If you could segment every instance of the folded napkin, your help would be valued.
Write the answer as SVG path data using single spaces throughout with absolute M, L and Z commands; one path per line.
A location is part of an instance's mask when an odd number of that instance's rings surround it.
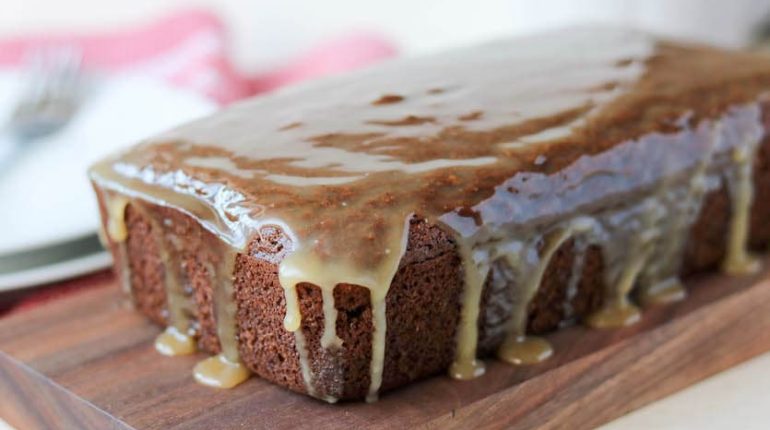
M 128 72 L 161 79 L 174 85 L 194 90 L 222 104 L 297 81 L 352 69 L 394 55 L 395 48 L 381 37 L 368 33 L 356 32 L 322 42 L 283 67 L 262 75 L 247 76 L 235 70 L 226 55 L 227 29 L 216 15 L 204 10 L 188 10 L 172 15 L 149 24 L 124 30 L 88 35 L 71 34 L 24 36 L 0 41 L 0 68 L 16 67 L 28 53 L 42 46 L 62 46 L 75 47 L 82 53 L 84 68 L 107 73 Z

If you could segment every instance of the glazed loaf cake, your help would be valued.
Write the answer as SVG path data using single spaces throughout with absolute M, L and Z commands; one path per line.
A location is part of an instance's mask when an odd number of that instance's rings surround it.
M 106 240 L 115 258 L 117 272 L 139 311 L 167 329 L 156 340 L 157 351 L 170 356 L 202 350 L 216 355 L 197 364 L 194 377 L 201 383 L 222 387 L 235 386 L 251 374 L 324 400 L 375 398 L 379 393 L 443 371 L 458 379 L 483 377 L 483 357 L 493 355 L 514 365 L 533 365 L 557 353 L 540 334 L 577 322 L 601 329 L 635 323 L 641 316 L 639 307 L 685 298 L 682 276 L 701 271 L 722 270 L 737 276 L 759 270 L 751 251 L 770 244 L 770 143 L 765 136 L 770 116 L 763 94 L 770 88 L 770 57 L 665 41 L 631 31 L 574 29 L 464 49 L 420 59 L 401 60 L 346 76 L 311 83 L 233 105 L 213 116 L 177 128 L 92 167 L 90 174 L 100 202 Z

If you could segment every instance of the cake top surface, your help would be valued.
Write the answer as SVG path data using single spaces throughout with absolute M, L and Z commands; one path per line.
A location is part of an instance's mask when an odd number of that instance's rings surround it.
M 702 119 L 716 118 L 737 104 L 753 102 L 770 83 L 770 59 L 763 56 L 664 41 L 641 33 L 615 29 L 571 29 L 462 49 L 417 59 L 399 60 L 348 75 L 312 82 L 235 104 L 212 116 L 185 125 L 144 142 L 125 153 L 94 166 L 91 178 L 105 186 L 184 210 L 231 244 L 242 248 L 265 225 L 278 224 L 293 241 L 295 249 L 311 252 L 321 261 L 332 257 L 339 267 L 374 268 L 356 272 L 354 283 L 375 283 L 391 276 L 402 254 L 407 221 L 413 214 L 439 223 L 464 236 L 480 234 L 481 226 L 511 222 L 523 225 L 576 209 L 594 193 L 607 193 L 606 187 L 580 186 L 587 179 L 602 175 L 614 183 L 621 177 L 629 189 L 664 176 L 665 172 L 612 171 L 611 166 L 623 164 L 622 143 L 658 135 L 695 131 Z M 581 198 L 563 198 L 565 190 L 579 192 Z M 543 207 L 544 194 L 555 199 Z M 686 168 L 687 154 L 672 154 L 681 158 Z

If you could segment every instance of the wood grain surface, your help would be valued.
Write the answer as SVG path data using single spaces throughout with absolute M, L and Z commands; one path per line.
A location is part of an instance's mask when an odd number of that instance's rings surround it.
M 493 428 L 592 428 L 770 349 L 770 277 L 767 272 L 748 278 L 713 276 L 690 280 L 690 297 L 684 302 L 645 310 L 642 322 L 626 329 L 599 331 L 575 327 L 550 335 L 557 354 L 541 366 L 515 368 L 489 359 L 487 375 L 466 383 L 440 376 L 385 394 L 377 404 L 351 403 L 329 405 L 287 391 L 255 378 L 231 390 L 216 390 L 195 384 L 190 370 L 202 356 L 166 358 L 155 353 L 151 342 L 160 330 L 132 311 L 109 276 L 97 281 L 102 284 L 0 319 L 0 416 L 19 429 L 52 428 L 222 429 L 229 428 Z

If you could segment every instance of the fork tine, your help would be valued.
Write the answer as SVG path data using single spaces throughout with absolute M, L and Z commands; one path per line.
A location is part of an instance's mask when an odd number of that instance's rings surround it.
M 69 49 L 64 52 L 65 58 L 63 59 L 62 72 L 60 76 L 62 86 L 60 89 L 67 91 L 64 93 L 68 94 L 78 89 L 80 74 L 79 70 L 80 70 L 82 62 L 82 55 L 81 55 L 73 49 Z
M 82 56 L 73 48 L 51 48 L 48 54 L 47 61 L 48 59 L 47 69 L 43 71 L 43 78 L 40 83 L 44 86 L 43 94 L 50 97 L 61 98 L 71 97 L 78 91 L 78 87 L 80 75 L 79 71 Z
M 43 95 L 50 97 L 61 97 L 69 95 L 74 90 L 77 83 L 79 64 L 77 60 L 75 51 L 70 48 L 51 48 L 46 55 L 46 63 L 41 82 L 44 88 Z
M 48 47 L 35 50 L 24 59 L 28 63 L 29 77 L 27 86 L 12 116 L 10 125 L 17 135 L 23 138 L 32 138 L 51 133 L 67 123 L 76 110 L 80 95 L 81 77 L 80 69 L 83 56 L 76 49 L 64 47 Z

